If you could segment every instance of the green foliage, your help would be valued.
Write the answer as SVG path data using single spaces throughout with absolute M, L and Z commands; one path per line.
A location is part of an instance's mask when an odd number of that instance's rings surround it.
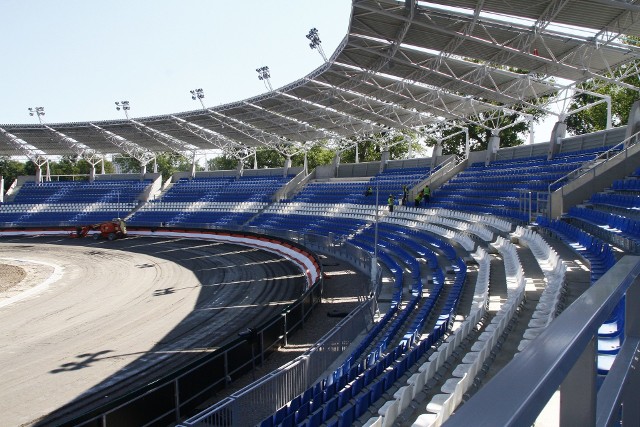
M 271 149 L 262 149 L 257 151 L 256 155 L 258 168 L 279 168 L 284 166 L 285 160 L 285 156 L 284 156 L 275 150 Z M 245 159 L 245 168 L 253 168 L 253 155 Z
M 4 187 L 3 191 L 7 192 L 6 191 L 18 176 L 26 175 L 25 170 L 25 163 L 12 160 L 8 157 L 0 157 L 0 176 L 4 176 Z
M 184 157 L 174 152 L 157 153 L 156 159 L 158 170 L 162 175 L 163 182 L 171 177 L 176 172 L 187 172 L 191 170 L 191 160 Z M 133 158 L 127 157 L 119 157 L 113 160 L 120 168 L 123 173 L 140 173 L 142 169 L 139 161 Z M 150 162 L 147 166 L 147 172 L 153 172 L 153 162 Z M 199 166 L 195 169 L 200 171 L 204 169 Z
M 476 124 L 466 124 L 459 122 L 457 127 L 449 127 L 442 132 L 443 142 L 442 141 L 443 154 L 447 155 L 451 154 L 460 155 L 464 154 L 465 148 L 465 135 L 463 133 L 444 139 L 459 132 L 465 127 L 468 129 L 469 137 L 470 151 L 479 151 L 487 149 L 489 140 L 492 135 L 492 131 Z M 529 130 L 529 126 L 527 121 L 518 121 L 520 115 L 516 113 L 502 114 L 497 117 L 491 117 L 487 114 L 480 114 L 475 120 L 482 123 L 486 121 L 487 125 L 493 128 L 500 128 L 513 125 L 499 132 L 500 142 L 500 147 L 508 147 L 517 146 L 525 143 L 525 135 Z M 534 122 L 538 121 L 545 115 L 539 111 L 527 110 L 523 110 L 523 113 L 534 115 Z M 436 137 L 429 137 L 426 142 L 428 146 L 436 146 L 437 142 Z
M 334 156 L 334 152 L 326 148 L 319 144 L 317 144 L 310 148 L 307 154 L 308 170 L 311 171 L 318 166 L 323 165 L 331 164 Z M 292 166 L 297 167 L 304 167 L 304 154 L 300 153 L 292 157 Z
M 18 176 L 35 176 L 37 167 L 31 160 L 24 162 L 13 160 L 8 157 L 0 157 L 0 175 L 4 176 L 5 182 L 5 192 Z M 57 161 L 49 160 L 49 171 L 51 175 L 89 175 L 91 170 L 91 165 L 86 161 L 75 156 L 63 156 Z M 105 173 L 113 173 L 114 169 L 113 164 L 106 160 L 104 164 Z M 96 167 L 96 173 L 100 174 L 103 166 L 99 163 Z M 44 179 L 46 172 L 46 165 L 43 165 L 41 173 Z
M 611 96 L 612 110 L 612 123 L 613 127 L 626 125 L 628 120 L 628 115 L 632 105 L 640 96 L 637 91 L 619 86 L 613 83 L 607 83 L 591 80 L 578 86 L 579 88 L 597 93 Z M 577 135 L 584 134 L 606 129 L 607 107 L 606 103 L 601 103 L 593 107 L 578 112 L 569 116 L 566 121 L 568 132 Z M 602 99 L 602 98 L 586 93 L 580 93 L 574 96 L 569 110 L 574 110 Z M 637 82 L 633 82 L 630 77 L 627 82 L 637 85 Z M 637 80 L 636 76 L 633 80 Z
M 208 170 L 212 171 L 217 170 L 234 170 L 237 166 L 237 160 L 230 156 L 223 155 L 218 157 L 208 159 L 207 162 L 208 166 Z
M 382 152 L 380 147 L 388 147 L 391 160 L 405 158 L 410 149 L 414 149 L 418 148 L 415 132 L 403 130 L 402 132 L 387 132 L 377 133 L 370 135 L 365 139 L 360 139 L 357 144 L 358 146 L 358 157 L 360 162 L 380 161 Z M 341 161 L 347 163 L 355 163 L 355 146 L 346 150 L 341 155 Z

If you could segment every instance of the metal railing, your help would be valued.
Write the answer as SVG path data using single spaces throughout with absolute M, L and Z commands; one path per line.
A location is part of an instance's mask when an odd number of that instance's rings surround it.
M 204 411 L 180 424 L 185 427 L 200 425 L 255 425 L 274 412 L 274 408 L 281 407 L 312 385 L 348 347 L 356 337 L 372 323 L 376 302 L 373 297 L 364 300 L 351 313 L 301 356 L 230 396 Z M 269 234 L 287 238 L 309 248 L 329 253 L 333 256 L 346 260 L 364 272 L 369 273 L 370 269 L 371 257 L 366 251 L 329 236 L 310 235 L 286 230 L 268 230 Z M 368 292 L 368 286 L 362 289 Z
M 444 424 L 448 427 L 487 426 L 529 426 L 534 424 L 540 413 L 556 391 L 560 388 L 560 405 L 559 420 L 561 426 L 601 427 L 614 425 L 635 426 L 640 425 L 640 408 L 637 403 L 637 393 L 640 381 L 638 354 L 640 343 L 640 312 L 636 309 L 640 303 L 640 256 L 625 256 L 572 304 L 568 307 L 534 340 L 469 400 Z M 598 391 L 596 382 L 596 354 L 598 330 L 625 297 L 624 341 L 612 367 Z
M 110 426 L 133 420 L 141 427 L 175 422 L 193 411 L 216 391 L 223 389 L 231 379 L 250 371 L 278 346 L 286 344 L 288 335 L 303 324 L 313 305 L 320 301 L 321 286 L 313 286 L 306 294 L 289 306 L 279 315 L 256 328 L 255 336 L 251 340 L 239 338 L 200 360 L 108 404 L 85 413 L 59 420 L 79 426 Z M 369 285 L 364 283 L 358 307 L 354 310 L 303 355 L 218 403 L 196 419 L 216 420 L 224 425 L 253 425 L 272 412 L 274 407 L 282 406 L 317 380 L 346 349 L 356 337 L 372 323 L 376 303 Z M 285 238 L 306 248 L 328 253 L 351 263 L 364 273 L 369 275 L 371 258 L 367 252 L 333 237 L 305 234 L 287 230 L 262 230 L 268 235 Z M 243 232 L 261 231 L 255 228 Z M 189 419 L 184 426 L 193 425 Z
M 595 178 L 599 170 L 607 165 L 608 161 L 620 155 L 628 156 L 628 149 L 638 143 L 640 131 L 625 139 L 611 148 L 597 156 L 596 158 L 577 169 L 572 171 L 560 178 L 549 184 L 548 183 L 546 206 L 547 217 L 551 219 L 552 213 L 552 193 L 561 189 L 565 184 L 588 174 L 592 174 Z

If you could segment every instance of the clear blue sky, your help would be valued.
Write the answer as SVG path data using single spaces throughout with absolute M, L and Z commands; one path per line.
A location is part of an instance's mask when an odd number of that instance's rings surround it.
M 310 49 L 305 36 L 312 27 L 317 27 L 325 52 L 330 56 L 347 32 L 351 8 L 351 0 L 268 0 L 223 1 L 203 0 L 118 0 L 100 1 L 78 0 L 0 0 L 0 50 L 4 54 L 0 70 L 0 123 L 34 123 L 36 118 L 28 116 L 27 107 L 45 107 L 45 121 L 50 123 L 124 118 L 122 111 L 116 111 L 114 101 L 131 101 L 131 116 L 138 117 L 192 110 L 200 106 L 190 98 L 189 89 L 204 88 L 206 106 L 241 100 L 267 91 L 254 69 L 266 65 L 270 67 L 272 86 L 279 87 L 301 78 L 324 62 L 317 51 Z

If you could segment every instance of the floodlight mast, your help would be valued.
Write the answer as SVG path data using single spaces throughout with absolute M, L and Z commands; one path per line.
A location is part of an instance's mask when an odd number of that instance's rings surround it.
M 196 89 L 190 90 L 192 100 L 198 100 L 202 106 L 203 110 L 206 109 L 206 108 L 203 102 L 203 98 L 205 97 L 204 92 L 202 88 L 200 88 Z
M 306 38 L 310 41 L 309 45 L 311 49 L 317 49 L 323 59 L 325 63 L 329 61 L 328 60 L 325 54 L 321 45 L 321 41 L 318 35 L 318 31 L 316 28 L 312 28 L 306 36 Z
M 269 91 L 273 91 L 272 84 L 271 86 L 270 79 L 270 71 L 268 66 L 262 66 L 264 67 L 257 68 L 256 71 L 258 74 L 258 79 L 264 82 L 265 86 Z
M 128 101 L 117 101 L 115 102 L 116 108 L 116 110 L 120 111 L 122 109 L 124 112 L 127 119 L 129 119 L 129 115 L 128 112 L 130 109 L 130 102 Z
M 29 107 L 28 109 L 30 117 L 36 115 L 41 125 L 43 123 L 42 116 L 46 115 L 45 114 L 44 107 Z

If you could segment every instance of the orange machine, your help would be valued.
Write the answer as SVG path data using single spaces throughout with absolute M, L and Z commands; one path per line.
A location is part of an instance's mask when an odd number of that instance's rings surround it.
M 114 219 L 103 223 L 84 226 L 76 228 L 76 231 L 71 233 L 71 238 L 79 238 L 84 237 L 92 231 L 97 229 L 99 233 L 93 233 L 94 239 L 104 238 L 110 240 L 126 237 L 126 225 L 125 221 L 119 218 Z

